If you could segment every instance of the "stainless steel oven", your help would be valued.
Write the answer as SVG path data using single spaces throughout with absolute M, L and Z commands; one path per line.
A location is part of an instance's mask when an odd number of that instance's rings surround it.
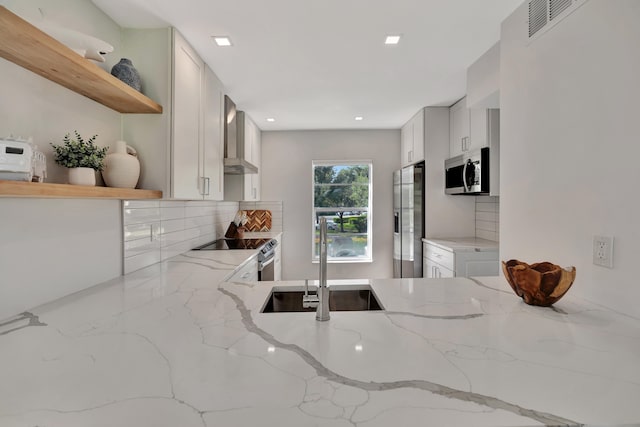
M 259 253 L 258 268 L 258 281 L 274 281 L 275 252 L 274 252 L 268 256 L 261 260 Z
M 469 152 L 449 159 L 445 161 L 445 193 L 452 195 L 474 195 L 489 194 L 489 148 L 486 147 L 479 150 Z

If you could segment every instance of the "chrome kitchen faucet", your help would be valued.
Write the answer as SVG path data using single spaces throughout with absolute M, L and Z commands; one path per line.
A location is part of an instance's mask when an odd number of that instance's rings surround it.
M 316 307 L 316 320 L 321 321 L 326 321 L 330 319 L 329 304 L 329 289 L 327 285 L 326 271 L 327 269 L 327 251 L 326 247 L 327 233 L 327 227 L 326 218 L 322 217 L 320 219 L 320 252 L 319 257 L 320 261 L 319 272 L 319 284 L 316 295 L 310 294 L 308 292 L 308 280 L 305 280 L 305 292 L 303 296 L 303 308 L 311 308 Z

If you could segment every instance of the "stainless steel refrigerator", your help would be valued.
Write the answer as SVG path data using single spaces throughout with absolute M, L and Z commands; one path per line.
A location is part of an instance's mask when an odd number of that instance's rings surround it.
M 422 239 L 424 235 L 424 170 L 425 166 L 423 162 L 415 165 L 406 167 L 400 170 L 395 171 L 393 176 L 394 192 L 394 239 L 393 258 L 394 278 L 417 277 L 423 277 L 422 266 Z

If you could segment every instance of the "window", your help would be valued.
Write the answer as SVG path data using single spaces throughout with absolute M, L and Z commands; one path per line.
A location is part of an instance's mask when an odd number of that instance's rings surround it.
M 343 161 L 328 162 L 324 161 L 314 161 L 312 165 L 313 171 L 313 261 L 318 260 L 319 248 L 319 223 L 321 217 L 327 217 L 327 254 L 329 262 L 372 262 L 371 210 L 372 190 L 371 178 L 372 174 L 372 161 L 347 162 Z

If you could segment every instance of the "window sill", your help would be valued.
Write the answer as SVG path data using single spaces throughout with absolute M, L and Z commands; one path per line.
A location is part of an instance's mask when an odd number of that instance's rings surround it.
M 365 259 L 349 258 L 344 258 L 346 259 L 331 259 L 327 260 L 328 265 L 329 264 L 337 264 L 358 263 L 371 263 L 374 261 L 373 260 L 369 258 Z M 317 259 L 312 259 L 312 264 L 319 264 L 319 260 Z

